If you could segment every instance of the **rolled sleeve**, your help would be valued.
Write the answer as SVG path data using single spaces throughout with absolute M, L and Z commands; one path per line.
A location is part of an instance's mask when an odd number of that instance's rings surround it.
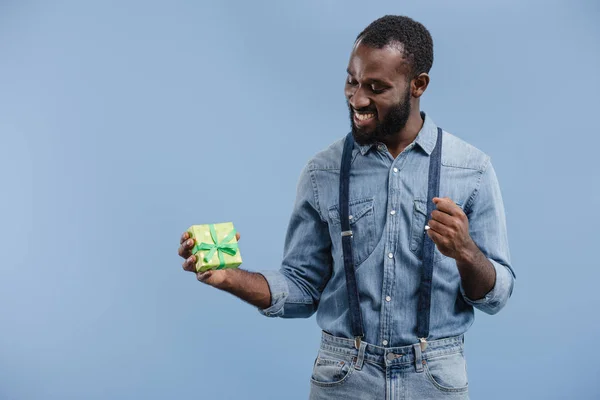
M 283 315 L 283 309 L 285 301 L 288 296 L 289 292 L 287 281 L 280 271 L 268 270 L 258 272 L 263 275 L 268 283 L 271 296 L 271 303 L 269 307 L 265 309 L 259 309 L 259 312 L 263 315 L 269 317 L 279 317 Z
M 460 289 L 466 303 L 482 311 L 492 315 L 501 310 L 511 296 L 514 283 L 514 278 L 511 272 L 506 266 L 502 265 L 495 261 L 490 259 L 491 262 L 495 269 L 496 275 L 496 279 L 494 287 L 482 299 L 474 300 L 470 299 L 466 294 L 461 284 Z
M 467 297 L 461 284 L 460 289 L 465 302 L 480 310 L 489 314 L 496 314 L 505 306 L 512 293 L 515 280 L 515 274 L 511 265 L 504 207 L 499 185 L 494 169 L 488 158 L 486 167 L 482 173 L 478 187 L 471 197 L 467 213 L 469 220 L 470 235 L 479 248 L 495 268 L 496 278 L 494 286 L 482 299 L 472 300 Z
M 298 318 L 308 318 L 317 310 L 321 294 L 331 275 L 332 264 L 331 247 L 331 240 L 327 223 L 322 217 L 319 209 L 317 192 L 309 162 L 303 171 L 298 182 L 296 200 L 288 226 L 284 248 L 283 260 L 280 269 L 276 271 L 259 271 L 267 280 L 271 294 L 271 306 L 258 312 L 269 317 Z

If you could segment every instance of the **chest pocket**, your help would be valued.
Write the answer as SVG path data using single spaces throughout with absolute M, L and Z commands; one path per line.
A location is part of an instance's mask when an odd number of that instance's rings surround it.
M 353 233 L 353 254 L 355 267 L 362 263 L 373 251 L 375 246 L 375 220 L 373 207 L 374 201 L 371 197 L 366 199 L 354 200 L 349 201 L 349 212 L 350 228 Z M 328 208 L 329 216 L 332 228 L 332 237 L 339 241 L 341 247 L 341 225 L 338 207 L 339 206 L 335 205 Z
M 427 214 L 427 204 L 425 199 L 416 199 L 414 202 L 411 225 L 410 242 L 410 249 L 421 261 L 423 256 L 423 241 L 426 235 L 425 226 L 427 222 L 430 218 Z M 437 249 L 436 245 L 434 253 L 434 263 L 447 258 Z M 456 204 L 462 208 L 461 203 Z

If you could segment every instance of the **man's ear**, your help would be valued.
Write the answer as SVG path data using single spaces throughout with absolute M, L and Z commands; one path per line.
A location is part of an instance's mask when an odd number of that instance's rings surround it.
M 430 81 L 430 76 L 426 73 L 421 73 L 411 81 L 411 93 L 412 97 L 418 98 L 424 93 L 427 88 Z

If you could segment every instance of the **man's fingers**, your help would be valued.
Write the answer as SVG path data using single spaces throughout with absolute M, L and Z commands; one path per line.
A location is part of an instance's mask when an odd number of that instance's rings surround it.
M 453 201 L 449 198 L 445 197 L 445 198 L 434 197 L 432 201 L 433 201 L 437 208 L 439 210 L 451 215 L 459 215 L 462 213 L 462 209 Z
M 187 231 L 183 233 L 180 239 L 180 244 L 183 244 L 188 238 L 189 240 L 189 231 L 188 233 Z
M 191 254 L 191 250 L 193 249 L 195 243 L 193 237 L 192 239 L 188 239 L 182 243 L 180 247 L 179 248 L 178 253 L 180 256 L 184 258 L 188 258 Z
M 194 239 L 190 238 L 190 234 L 186 231 L 182 235 L 180 239 L 180 246 L 178 249 L 178 255 L 183 258 L 187 258 L 191 255 L 191 251 L 194 245 Z
M 236 240 L 239 241 L 241 236 L 240 237 L 240 233 L 238 231 L 236 234 Z
M 437 247 L 442 242 L 443 236 L 436 232 L 432 229 L 427 230 L 427 232 L 428 235 L 436 245 Z
M 440 223 L 447 226 L 453 226 L 455 222 L 455 220 L 452 216 L 447 213 L 438 210 L 434 210 L 431 215 L 431 219 Z
M 178 255 L 183 258 L 189 258 L 189 257 L 191 254 L 191 247 L 190 247 L 186 245 L 183 245 L 178 248 Z
M 196 256 L 192 255 L 186 259 L 182 265 L 184 270 L 192 272 L 196 272 Z
M 429 232 L 433 231 L 433 232 L 438 234 L 442 236 L 450 236 L 451 232 L 451 228 L 435 220 L 428 220 L 428 225 L 430 229 L 426 229 L 428 233 Z

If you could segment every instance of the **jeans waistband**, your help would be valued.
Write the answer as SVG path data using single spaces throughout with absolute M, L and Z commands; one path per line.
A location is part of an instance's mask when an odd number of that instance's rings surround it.
M 460 335 L 437 340 L 428 341 L 426 349 L 418 354 L 415 354 L 415 345 L 409 345 L 397 347 L 384 347 L 362 342 L 365 343 L 364 360 L 384 365 L 410 363 L 414 363 L 416 358 L 426 359 L 435 357 L 446 354 L 451 354 L 464 349 L 464 335 Z M 323 331 L 320 348 L 323 350 L 349 356 L 353 356 L 357 354 L 355 346 L 354 339 L 337 337 Z

